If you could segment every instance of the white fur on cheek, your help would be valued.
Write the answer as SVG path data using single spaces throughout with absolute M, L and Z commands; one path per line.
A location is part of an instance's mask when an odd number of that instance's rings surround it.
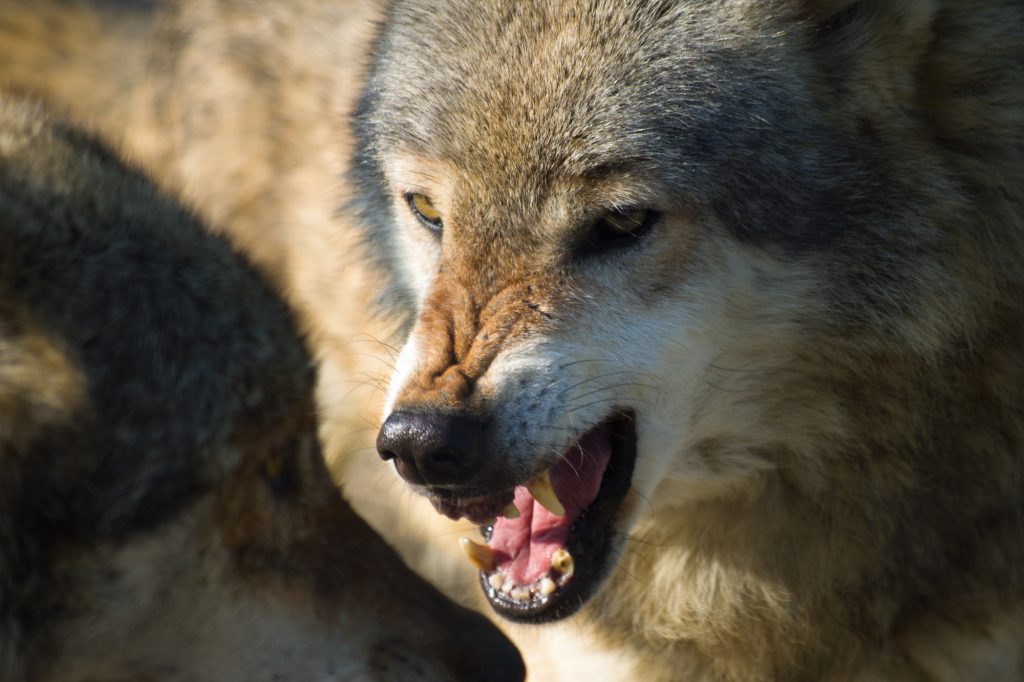
M 644 308 L 615 293 L 626 286 L 604 288 L 601 304 L 587 308 L 576 321 L 566 320 L 558 333 L 508 348 L 496 359 L 481 382 L 481 391 L 491 396 L 495 412 L 496 444 L 514 469 L 529 474 L 552 462 L 569 442 L 607 417 L 611 409 L 633 409 L 637 418 L 638 452 L 632 487 L 645 502 L 639 514 L 667 505 L 679 505 L 715 494 L 762 471 L 768 465 L 744 446 L 761 438 L 765 422 L 758 403 L 747 399 L 762 377 L 756 372 L 739 371 L 718 376 L 719 366 L 742 368 L 764 363 L 775 347 L 786 345 L 790 330 L 785 321 L 785 299 L 775 292 L 758 288 L 766 279 L 799 277 L 790 268 L 780 273 L 776 264 L 742 247 L 719 244 L 707 267 L 679 286 L 677 291 Z M 713 438 L 736 445 L 711 460 L 693 455 L 696 443 Z M 751 333 L 752 318 L 763 333 Z
M 815 298 L 805 291 L 814 285 L 810 274 L 793 264 L 783 264 L 736 244 L 722 245 L 719 265 L 703 280 L 699 291 L 703 323 L 687 329 L 684 344 L 662 343 L 657 350 L 658 367 L 652 370 L 665 378 L 665 399 L 657 404 L 644 426 L 638 476 L 653 475 L 658 489 L 649 497 L 655 507 L 661 499 L 675 504 L 718 493 L 774 465 L 758 456 L 759 447 L 784 437 L 792 441 L 793 434 L 777 432 L 786 428 L 769 419 L 764 411 L 768 401 L 754 398 L 774 386 L 773 367 L 784 364 L 797 332 L 790 309 L 794 299 L 805 302 Z M 707 456 L 695 456 L 701 442 L 721 445 Z M 650 466 L 647 456 L 661 459 L 661 466 Z
M 495 416 L 495 444 L 514 469 L 529 474 L 552 463 L 569 443 L 606 418 L 612 410 L 625 409 L 636 412 L 639 446 L 634 485 L 639 495 L 649 500 L 661 480 L 687 474 L 682 448 L 689 441 L 690 415 L 703 385 L 701 378 L 716 349 L 700 332 L 721 307 L 703 295 L 686 297 L 688 302 L 673 301 L 641 311 L 619 300 L 590 308 L 590 316 L 553 337 L 537 338 L 508 349 L 496 358 L 481 383 L 482 392 L 491 396 Z
M 714 281 L 696 281 L 685 284 L 687 302 L 675 298 L 653 307 L 641 315 L 626 315 L 615 321 L 614 333 L 609 336 L 617 342 L 612 352 L 623 360 L 647 388 L 637 391 L 637 401 L 625 403 L 636 410 L 638 449 L 632 485 L 640 497 L 656 508 L 659 503 L 655 492 L 665 479 L 686 480 L 693 489 L 688 492 L 690 496 L 699 495 L 704 485 L 702 472 L 696 471 L 685 455 L 686 444 L 690 442 L 694 410 L 704 385 L 701 377 L 717 351 L 711 335 L 702 332 L 713 324 L 722 309 L 721 290 Z

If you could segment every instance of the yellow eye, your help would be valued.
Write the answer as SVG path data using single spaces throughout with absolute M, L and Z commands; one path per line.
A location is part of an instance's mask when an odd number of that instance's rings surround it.
M 431 201 L 426 195 L 418 193 L 410 193 L 405 195 L 406 200 L 410 209 L 420 222 L 432 232 L 436 234 L 440 233 L 442 226 L 442 221 L 441 214 Z
M 608 212 L 602 219 L 607 223 L 603 226 L 607 229 L 616 230 L 627 235 L 637 236 L 641 232 L 648 226 L 653 212 L 645 209 L 634 209 L 623 212 Z
M 639 242 L 659 219 L 661 214 L 649 209 L 610 210 L 592 224 L 578 247 L 578 254 L 586 256 L 628 247 Z

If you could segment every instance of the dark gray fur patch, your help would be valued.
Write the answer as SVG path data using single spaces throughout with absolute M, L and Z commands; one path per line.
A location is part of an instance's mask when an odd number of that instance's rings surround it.
M 94 418 L 78 442 L 42 443 L 30 464 L 52 471 L 86 471 L 85 481 L 54 474 L 66 491 L 69 518 L 40 507 L 34 511 L 64 525 L 64 532 L 111 539 L 152 527 L 170 517 L 225 472 L 219 457 L 244 419 L 271 420 L 290 411 L 311 394 L 311 363 L 297 336 L 291 314 L 258 273 L 220 237 L 207 233 L 190 214 L 153 188 L 144 176 L 124 167 L 98 140 L 54 123 L 33 144 L 39 148 L 39 165 L 27 168 L 4 160 L 0 165 L 0 242 L 11 267 L 0 275 L 0 285 L 17 292 L 17 302 L 30 311 L 35 322 L 68 347 L 85 374 Z M 93 195 L 50 188 L 47 163 L 73 178 L 94 178 L 100 183 Z M 257 388 L 266 397 L 257 408 L 244 401 Z M 16 136 L 23 131 L 1 117 L 0 128 Z M 0 117 L 19 111 L 0 99 Z M 26 493 L 46 502 L 38 488 Z M 273 376 L 284 377 L 284 385 L 273 386 Z

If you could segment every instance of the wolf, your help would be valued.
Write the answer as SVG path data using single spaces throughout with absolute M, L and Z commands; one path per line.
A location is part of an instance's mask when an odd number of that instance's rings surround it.
M 343 500 L 328 474 L 316 435 L 313 365 L 291 313 L 266 282 L 225 240 L 208 233 L 195 217 L 96 139 L 52 118 L 35 103 L 0 93 L 0 597 L 0 678 L 6 681 L 141 680 L 519 680 L 524 674 L 518 652 L 485 618 L 453 604 L 411 572 Z
M 489 603 L 507 619 L 535 624 L 571 618 L 636 651 L 636 680 L 1015 680 L 1024 677 L 1024 140 L 1024 7 L 1016 2 L 786 0 L 509 2 L 456 0 L 397 0 L 389 4 L 354 120 L 357 142 L 350 173 L 366 238 L 410 324 L 391 380 L 377 445 L 381 457 L 443 514 L 483 524 L 488 544 L 464 543 Z
M 489 543 L 464 542 L 487 602 L 512 621 L 580 631 L 630 662 L 620 679 L 777 680 L 1021 679 L 1024 638 L 1022 603 L 1022 251 L 1024 156 L 1024 9 L 1010 0 L 565 0 L 558 2 L 391 0 L 381 6 L 324 0 L 290 3 L 193 0 L 176 4 L 142 93 L 141 119 L 120 120 L 85 94 L 65 101 L 94 112 L 142 158 L 165 158 L 203 213 L 222 210 L 230 237 L 278 278 L 312 336 L 328 380 L 320 385 L 321 405 L 340 423 L 347 340 L 364 323 L 350 301 L 369 291 L 392 315 L 399 354 L 382 411 L 378 452 L 444 514 L 482 524 Z M 364 278 L 339 267 L 353 253 L 368 253 Z M 289 217 L 263 232 L 251 227 L 275 210 Z

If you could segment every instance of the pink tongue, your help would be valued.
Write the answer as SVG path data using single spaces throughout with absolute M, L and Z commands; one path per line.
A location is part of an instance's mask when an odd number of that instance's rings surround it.
M 494 550 L 497 567 L 518 584 L 526 586 L 549 572 L 552 554 L 566 543 L 571 523 L 596 499 L 600 484 L 611 455 L 610 433 L 606 429 L 600 428 L 589 432 L 566 451 L 561 460 L 551 468 L 552 486 L 566 510 L 566 516 L 556 516 L 535 501 L 525 486 L 516 487 L 514 503 L 521 515 L 518 519 L 498 518 L 488 545 Z

